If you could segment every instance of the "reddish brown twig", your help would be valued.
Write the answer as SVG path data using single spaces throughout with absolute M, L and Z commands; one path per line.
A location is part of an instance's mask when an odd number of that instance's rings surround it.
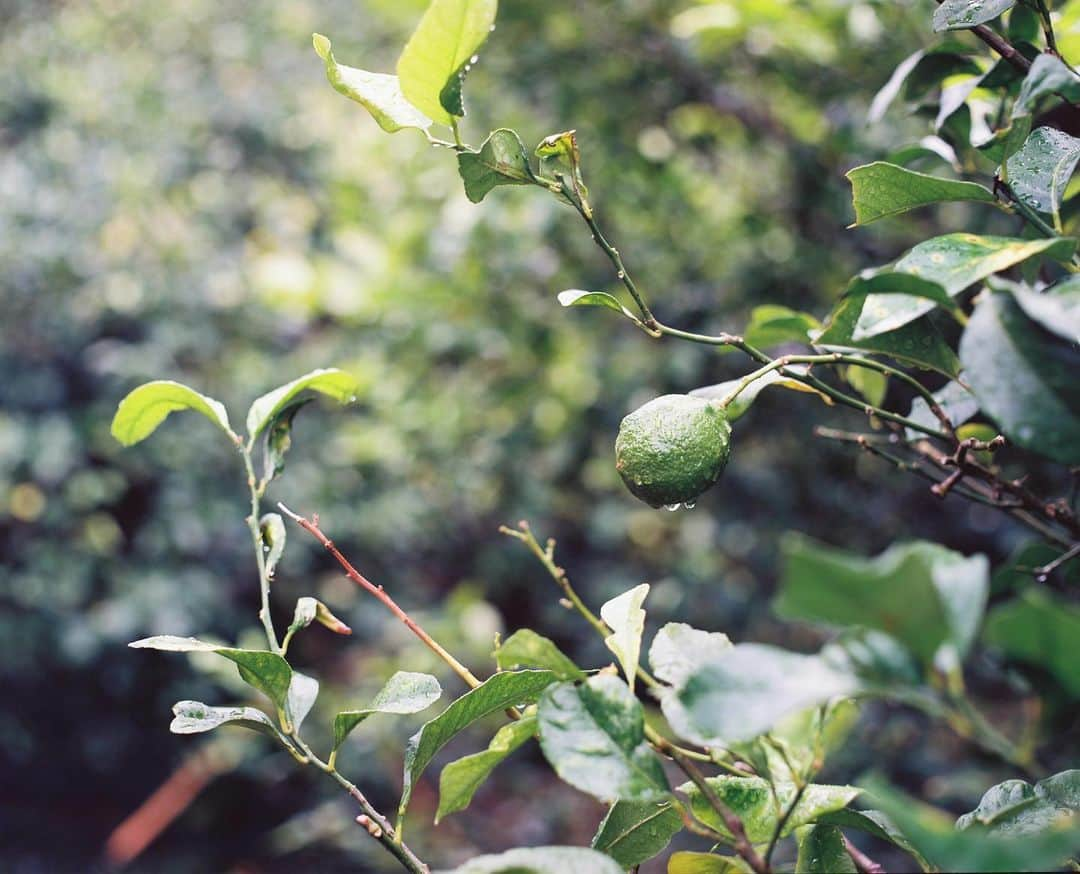
M 860 874 L 886 874 L 886 869 L 880 864 L 872 860 L 860 850 L 845 836 L 843 839 L 845 847 Z

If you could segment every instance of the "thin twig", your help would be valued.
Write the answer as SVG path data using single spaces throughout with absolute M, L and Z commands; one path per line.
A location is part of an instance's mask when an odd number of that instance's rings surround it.
M 1080 555 L 1080 542 L 1078 542 L 1067 551 L 1057 558 L 1050 562 L 1034 570 L 1033 575 L 1037 581 L 1044 582 L 1053 571 Z
M 852 859 L 859 874 L 886 874 L 886 869 L 881 864 L 874 861 L 857 847 L 845 836 L 843 839 L 845 848 Z
M 764 859 L 766 864 L 770 863 L 773 853 L 786 825 L 806 790 L 809 782 L 802 782 L 797 788 L 796 793 L 790 804 L 785 810 L 779 819 L 774 829 L 765 853 Z

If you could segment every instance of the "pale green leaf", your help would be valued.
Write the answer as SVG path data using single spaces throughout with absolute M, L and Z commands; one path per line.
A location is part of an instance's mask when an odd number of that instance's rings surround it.
M 656 678 L 673 685 L 679 685 L 691 673 L 707 661 L 720 656 L 733 646 L 726 633 L 701 631 L 685 623 L 666 623 L 657 633 L 649 650 L 649 663 Z
M 474 56 L 494 26 L 497 10 L 497 0 L 432 0 L 402 52 L 397 64 L 397 72 L 404 95 L 411 103 L 436 122 L 449 126 L 453 123 L 453 117 L 465 115 L 460 103 L 460 84 L 458 80 L 475 61 Z
M 635 322 L 640 321 L 613 296 L 604 292 L 592 292 L 575 289 L 561 291 L 557 296 L 558 302 L 564 307 L 580 306 L 605 307 L 616 311 Z
M 854 168 L 846 174 L 852 186 L 852 193 L 857 225 L 864 225 L 885 217 L 902 213 L 929 204 L 953 201 L 977 201 L 993 203 L 996 199 L 990 190 L 979 184 L 932 176 L 880 161 Z
M 298 731 L 313 707 L 319 692 L 319 684 L 316 679 L 299 672 L 293 671 L 287 697 L 287 711 L 291 725 Z
M 945 0 L 934 10 L 933 27 L 936 32 L 971 28 L 990 21 L 1000 16 L 1015 5 L 1018 0 Z
M 668 859 L 667 874 L 753 874 L 752 870 L 744 860 L 736 856 L 724 856 L 712 853 L 681 851 L 675 853 Z
M 618 864 L 608 856 L 591 849 L 579 847 L 544 846 L 510 850 L 496 855 L 480 856 L 450 871 L 436 872 L 436 874 L 625 874 Z
M 580 680 L 585 678 L 586 674 L 549 639 L 538 634 L 530 629 L 520 629 L 510 636 L 493 654 L 500 669 L 533 668 L 549 670 L 561 680 Z
M 171 381 L 160 380 L 143 384 L 129 393 L 120 403 L 111 424 L 111 434 L 124 446 L 134 445 L 151 435 L 162 422 L 173 412 L 189 409 L 197 411 L 212 421 L 228 435 L 234 437 L 225 407 L 218 401 L 198 393 L 183 384 Z
M 659 802 L 618 801 L 610 807 L 592 841 L 591 847 L 610 856 L 625 869 L 632 868 L 656 856 L 666 848 L 675 834 L 682 830 L 683 822 L 679 811 L 671 801 Z
M 740 390 L 733 398 L 732 395 L 742 382 L 741 378 L 695 389 L 690 392 L 691 396 L 717 401 L 724 405 L 724 413 L 729 422 L 741 417 L 752 405 L 762 391 L 769 387 L 779 387 L 799 392 L 817 395 L 827 406 L 834 403 L 832 399 L 815 388 L 796 379 L 773 370 L 765 373 Z M 809 370 L 803 365 L 792 365 L 784 369 L 791 374 L 805 375 Z
M 600 610 L 601 617 L 613 633 L 605 638 L 605 644 L 620 662 L 627 680 L 630 690 L 633 691 L 640 658 L 640 651 L 646 613 L 641 607 L 650 589 L 648 584 L 644 583 L 604 603 Z
M 377 713 L 392 714 L 412 714 L 424 710 L 441 697 L 442 689 L 437 679 L 429 674 L 401 671 L 394 674 L 375 697 L 368 708 L 339 712 L 334 719 L 334 749 L 338 749 L 348 736 L 356 727 L 370 716 Z
M 253 438 L 277 416 L 296 395 L 305 390 L 312 390 L 328 396 L 342 404 L 353 402 L 359 387 L 358 381 L 354 376 L 339 369 L 318 369 L 277 388 L 255 400 L 249 409 L 246 420 L 246 425 L 249 437 Z
M 760 349 L 765 349 L 786 343 L 798 343 L 809 346 L 811 331 L 815 331 L 821 327 L 817 319 L 809 314 L 778 305 L 768 304 L 753 308 L 750 320 L 742 335 L 746 343 Z
M 276 568 L 285 548 L 287 535 L 284 521 L 278 513 L 267 513 L 260 519 L 259 528 L 266 554 L 264 559 L 267 578 L 273 578 Z
M 1080 78 L 1065 65 L 1061 59 L 1045 51 L 1036 57 L 1025 77 L 1012 110 L 1013 118 L 1031 113 L 1037 100 L 1046 95 L 1062 95 L 1071 102 L 1080 101 Z
M 383 130 L 392 133 L 405 128 L 414 128 L 426 130 L 433 122 L 406 99 L 397 76 L 370 72 L 349 66 L 338 64 L 332 52 L 330 40 L 321 34 L 313 34 L 313 42 L 316 53 L 324 60 L 327 78 L 336 91 L 364 106 Z
M 192 734 L 210 731 L 224 725 L 236 725 L 262 732 L 271 736 L 280 736 L 277 728 L 267 715 L 254 707 L 214 707 L 195 701 L 179 701 L 172 708 L 174 718 L 170 725 L 170 732 L 178 734 Z
M 447 816 L 468 807 L 475 793 L 496 767 L 515 750 L 534 737 L 537 732 L 537 720 L 534 714 L 502 726 L 485 750 L 459 759 L 446 765 L 440 774 L 439 787 L 439 803 L 435 818 L 436 823 Z

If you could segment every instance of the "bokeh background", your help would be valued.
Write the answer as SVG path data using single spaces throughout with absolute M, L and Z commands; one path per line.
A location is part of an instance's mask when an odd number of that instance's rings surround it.
M 524 518 L 559 541 L 559 559 L 593 605 L 642 581 L 653 583 L 648 629 L 683 618 L 733 637 L 813 649 L 818 633 L 771 617 L 779 534 L 791 529 L 866 553 L 920 535 L 1000 561 L 1027 536 L 987 509 L 930 497 L 923 484 L 812 435 L 814 422 L 859 427 L 858 414 L 820 407 L 810 395 L 766 394 L 739 426 L 727 478 L 691 511 L 657 512 L 635 501 L 617 481 L 611 449 L 620 418 L 644 400 L 743 374 L 747 361 L 702 347 L 654 341 L 602 310 L 561 310 L 554 297 L 561 288 L 614 289 L 608 266 L 570 210 L 534 190 L 498 189 L 479 207 L 466 202 L 452 158 L 409 131 L 390 136 L 327 85 L 310 33 L 328 33 L 342 62 L 389 72 L 424 0 L 190 0 L 172 5 L 123 0 L 0 0 L 0 805 L 0 848 L 5 869 L 22 872 L 104 869 L 106 837 L 163 784 L 194 800 L 130 866 L 139 871 L 383 870 L 387 863 L 333 787 L 243 731 L 212 740 L 169 735 L 170 704 L 188 697 L 222 704 L 245 694 L 228 664 L 127 650 L 127 641 L 158 632 L 257 642 L 257 585 L 244 521 L 246 492 L 238 457 L 201 417 L 177 417 L 139 447 L 124 451 L 108 434 L 113 408 L 126 391 L 149 378 L 176 378 L 225 401 L 239 421 L 251 398 L 316 366 L 344 366 L 362 380 L 360 403 L 343 411 L 315 403 L 299 416 L 286 472 L 268 496 L 321 516 L 328 534 L 477 672 L 489 670 L 492 636 L 529 624 L 592 665 L 610 658 L 563 607 L 541 568 L 497 527 Z M 978 226 L 959 205 L 853 232 L 844 170 L 924 136 L 927 123 L 898 109 L 868 126 L 867 104 L 903 56 L 932 43 L 929 2 L 731 0 L 502 1 L 498 27 L 468 82 L 465 138 L 478 143 L 491 126 L 515 127 L 527 143 L 575 127 L 597 212 L 665 322 L 698 331 L 740 330 L 751 306 L 772 301 L 823 315 L 856 270 L 886 261 L 928 234 Z M 313 727 L 346 703 L 361 704 L 397 668 L 446 672 L 377 606 L 344 581 L 323 552 L 294 528 L 272 595 L 280 625 L 299 595 L 317 594 L 356 630 L 350 639 L 310 629 L 293 646 L 297 664 L 325 680 Z M 603 810 L 556 779 L 534 750 L 523 750 L 499 770 L 468 811 L 433 829 L 434 769 L 414 798 L 409 842 L 440 864 L 524 843 L 587 843 Z M 999 771 L 945 731 L 899 709 L 873 704 L 825 777 L 849 780 L 873 763 L 924 797 L 963 811 Z M 342 765 L 383 809 L 396 805 L 404 740 L 419 725 L 416 717 L 372 720 L 342 754 Z M 454 743 L 443 759 L 486 745 L 490 725 Z

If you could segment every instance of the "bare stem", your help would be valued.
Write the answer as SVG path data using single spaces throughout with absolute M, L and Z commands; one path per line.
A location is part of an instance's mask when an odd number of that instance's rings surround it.
M 246 520 L 253 542 L 259 578 L 261 602 L 261 606 L 259 614 L 271 651 L 280 654 L 281 650 L 272 620 L 269 601 L 270 579 L 265 559 L 264 544 L 259 522 L 260 512 L 261 486 L 256 477 L 252 462 L 250 449 L 240 444 L 239 448 L 245 467 L 250 495 L 250 514 Z

